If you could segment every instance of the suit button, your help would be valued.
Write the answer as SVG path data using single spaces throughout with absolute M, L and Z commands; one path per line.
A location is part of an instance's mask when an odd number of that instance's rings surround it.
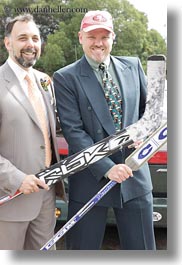
M 88 110 L 91 111 L 93 109 L 89 106 L 88 105 Z
M 41 145 L 40 148 L 41 149 L 45 149 L 45 146 Z
M 101 134 L 101 129 L 98 129 L 97 132 L 99 134 Z

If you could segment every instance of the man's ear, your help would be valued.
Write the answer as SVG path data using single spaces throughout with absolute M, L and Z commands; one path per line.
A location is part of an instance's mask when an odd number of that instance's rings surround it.
M 10 38 L 9 37 L 5 37 L 4 40 L 4 44 L 7 50 L 9 51 L 11 49 L 10 42 Z
M 82 44 L 82 32 L 80 32 L 82 31 L 78 32 L 79 43 Z

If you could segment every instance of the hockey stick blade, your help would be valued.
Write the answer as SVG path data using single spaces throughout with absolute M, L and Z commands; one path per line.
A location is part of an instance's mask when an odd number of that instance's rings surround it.
M 156 153 L 158 149 L 162 147 L 167 141 L 167 126 L 168 125 L 164 124 L 155 132 L 135 151 L 126 159 L 126 164 L 130 165 L 132 170 L 137 170 Z M 89 211 L 117 184 L 117 182 L 110 180 L 105 186 L 80 209 L 62 228 L 39 250 L 48 250 L 61 238 L 78 222 L 79 222 L 82 217 Z
M 167 122 L 165 122 L 160 128 L 156 130 L 154 134 L 149 137 L 147 141 L 146 141 L 129 156 L 127 158 L 125 161 L 125 162 L 133 171 L 137 171 L 142 164 L 142 161 L 144 164 L 145 160 L 145 157 L 148 161 L 158 150 L 158 149 L 162 147 L 167 141 Z

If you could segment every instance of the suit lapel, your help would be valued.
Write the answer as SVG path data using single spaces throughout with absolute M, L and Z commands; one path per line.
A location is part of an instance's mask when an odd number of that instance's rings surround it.
M 124 114 L 128 112 L 125 110 L 127 110 L 129 106 L 128 107 L 127 102 L 130 102 L 130 104 L 134 104 L 136 103 L 131 101 L 136 98 L 135 97 L 132 93 L 133 93 L 133 90 L 131 90 L 131 85 L 133 88 L 133 83 L 134 85 L 135 81 L 133 77 L 131 67 L 123 63 L 115 57 L 111 56 L 111 61 L 112 59 L 113 64 L 120 87 L 122 98 L 122 111 L 123 115 L 122 120 L 123 127 L 125 127 L 126 115 Z
M 96 77 L 90 66 L 86 60 L 84 56 L 81 60 L 81 71 L 80 78 L 82 79 L 83 87 L 93 109 L 94 110 L 96 110 L 95 114 L 96 114 L 102 125 L 106 131 L 109 135 L 114 133 L 115 131 L 114 124 L 108 108 L 108 106 L 103 95 L 104 94 L 103 90 Z M 131 68 L 117 59 L 111 55 L 111 59 L 113 63 L 116 73 L 120 87 L 123 101 L 122 107 L 123 109 L 123 124 L 125 124 L 125 113 L 127 98 L 129 97 L 130 91 L 131 90 L 129 86 L 128 77 L 130 77 L 132 81 L 133 82 L 134 82 L 133 78 L 131 75 Z
M 39 126 L 39 123 L 36 116 L 32 106 L 30 102 L 24 92 L 16 76 L 12 70 L 9 66 L 7 62 L 5 65 L 4 71 L 4 75 L 6 83 L 7 88 L 8 90 L 17 101 L 25 110 L 34 122 Z
M 86 60 L 84 56 L 81 60 L 81 71 L 80 75 L 81 83 L 83 84 L 83 88 L 85 92 L 92 107 L 92 108 L 105 130 L 109 135 L 114 133 L 115 131 L 114 125 L 108 107 L 107 103 L 105 99 L 103 90 L 96 77 L 90 66 Z
M 51 130 L 53 135 L 55 135 L 55 125 L 54 127 L 55 122 L 54 109 L 53 110 L 54 106 L 53 95 L 52 97 L 49 91 L 45 91 L 42 87 L 40 82 L 40 78 L 45 76 L 42 76 L 44 74 L 39 72 L 35 70 L 34 69 L 34 74 L 36 82 L 42 95 L 46 108 L 48 117 Z M 53 131 L 54 129 L 54 133 Z M 41 77 L 40 75 L 41 74 Z

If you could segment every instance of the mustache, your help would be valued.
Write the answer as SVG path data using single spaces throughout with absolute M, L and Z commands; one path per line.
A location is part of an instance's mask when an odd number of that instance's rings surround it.
M 28 48 L 26 49 L 22 49 L 21 52 L 22 53 L 26 52 L 31 53 L 37 53 L 37 50 L 33 48 Z

